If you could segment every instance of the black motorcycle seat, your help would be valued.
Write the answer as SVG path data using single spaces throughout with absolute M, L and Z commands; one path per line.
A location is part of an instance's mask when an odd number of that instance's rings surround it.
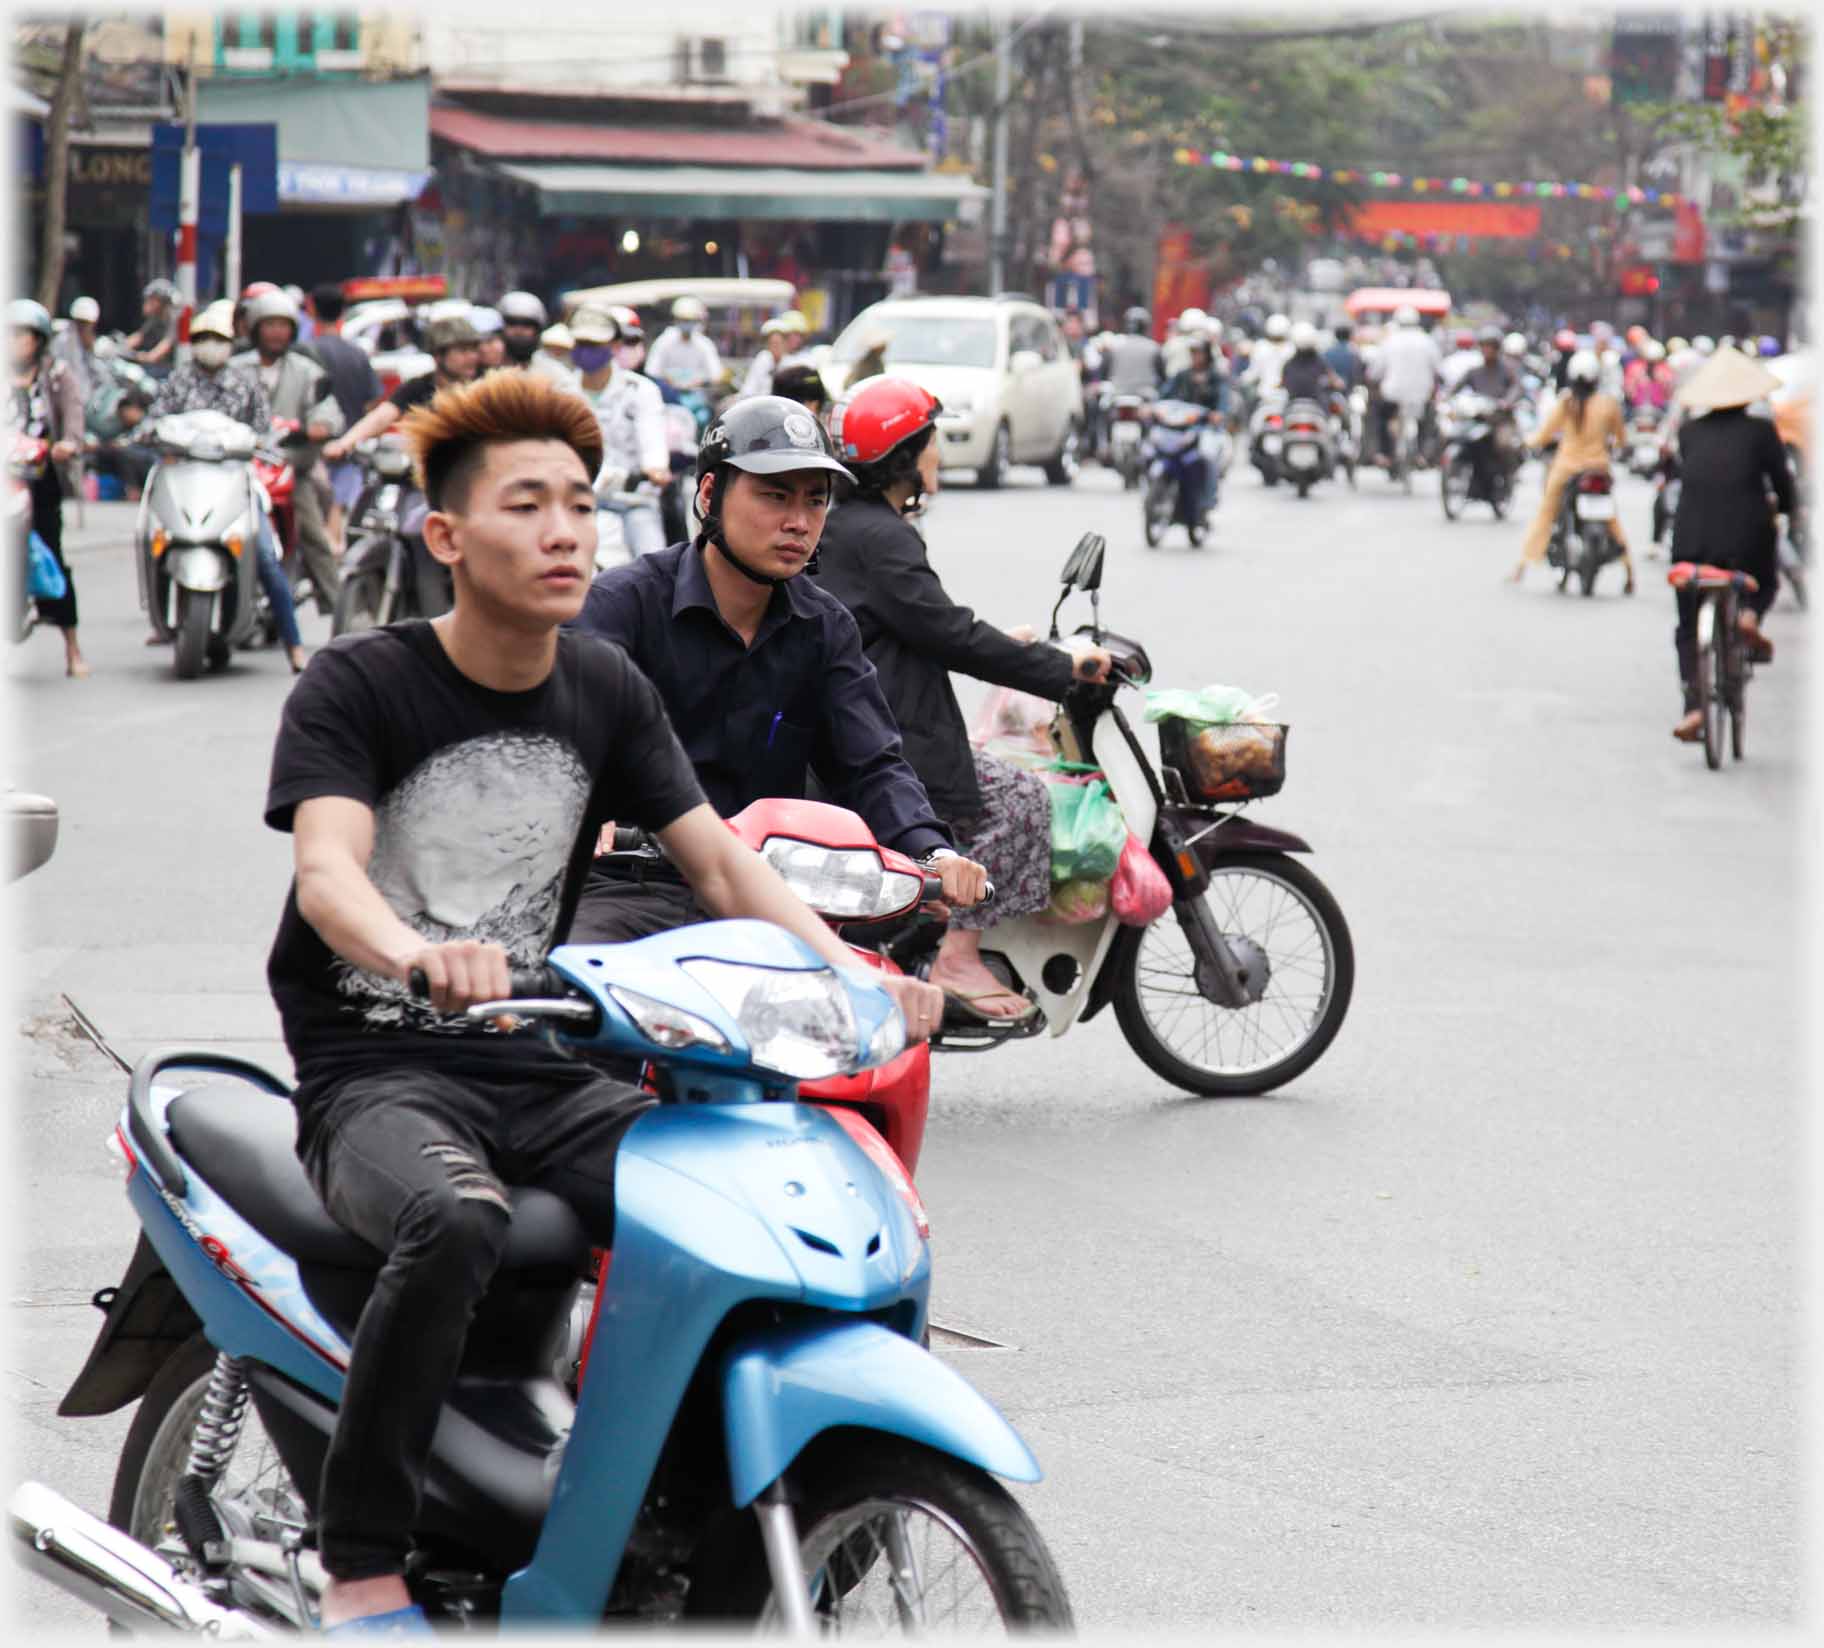
M 379 1270 L 384 1255 L 337 1224 L 324 1208 L 295 1153 L 296 1117 L 291 1104 L 243 1083 L 213 1083 L 191 1089 L 172 1102 L 167 1113 L 171 1141 L 178 1154 L 252 1226 L 299 1262 L 356 1270 Z M 581 1222 L 568 1204 L 551 1192 L 511 1186 L 512 1217 L 501 1270 L 566 1269 L 581 1272 L 588 1261 L 590 1244 Z

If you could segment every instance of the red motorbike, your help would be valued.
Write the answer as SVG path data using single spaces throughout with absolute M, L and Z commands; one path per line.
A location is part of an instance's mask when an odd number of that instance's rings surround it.
M 848 809 L 809 800 L 769 798 L 756 801 L 725 822 L 748 846 L 766 859 L 799 898 L 835 929 L 891 928 L 940 898 L 941 884 L 907 856 L 878 844 L 863 819 Z M 799 1100 L 824 1108 L 874 1162 L 907 1205 L 922 1235 L 930 1235 L 929 1217 L 913 1180 L 926 1128 L 930 1091 L 930 1047 L 919 1041 L 877 1069 L 798 1085 Z M 611 1252 L 596 1250 L 596 1288 L 585 1288 L 573 1316 L 567 1373 L 580 1389 L 597 1323 L 598 1285 L 612 1261 Z M 639 830 L 623 827 L 615 831 L 615 855 L 656 857 L 658 848 Z M 863 964 L 885 973 L 901 973 L 896 963 L 867 944 L 850 943 Z

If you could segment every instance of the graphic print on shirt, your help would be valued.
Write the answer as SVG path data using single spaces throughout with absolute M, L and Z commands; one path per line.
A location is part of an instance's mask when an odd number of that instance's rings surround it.
M 548 735 L 507 732 L 485 735 L 438 749 L 385 797 L 375 812 L 375 842 L 367 874 L 396 915 L 431 943 L 469 939 L 501 945 L 515 966 L 533 966 L 544 959 L 560 916 L 565 878 L 592 787 L 589 773 L 573 747 Z M 460 1015 L 442 1015 L 413 1000 L 405 984 L 341 963 L 338 988 L 357 1005 L 368 1029 L 405 1028 L 474 1032 L 475 1025 Z

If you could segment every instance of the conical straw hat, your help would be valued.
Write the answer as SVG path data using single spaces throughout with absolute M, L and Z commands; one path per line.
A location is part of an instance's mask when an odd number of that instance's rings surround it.
M 1719 347 L 1706 363 L 1692 374 L 1679 391 L 1679 403 L 1692 410 L 1701 411 L 1746 406 L 1780 388 L 1780 381 L 1769 371 L 1733 347 Z

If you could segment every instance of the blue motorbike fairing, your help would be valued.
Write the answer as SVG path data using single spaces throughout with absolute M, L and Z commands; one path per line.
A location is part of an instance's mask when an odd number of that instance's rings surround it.
M 1035 1458 L 1009 1422 L 964 1379 L 915 1342 L 872 1321 L 824 1321 L 775 1328 L 740 1340 L 728 1353 L 723 1373 L 725 1425 L 734 1504 L 746 1507 L 789 1466 L 811 1439 L 832 1428 L 851 1426 L 903 1436 L 1015 1481 L 1034 1482 L 1042 1477 Z
M 836 970 L 806 943 L 769 922 L 745 919 L 700 923 L 617 945 L 563 945 L 552 951 L 548 963 L 598 1002 L 602 1020 L 594 1044 L 644 1057 L 661 1056 L 670 1065 L 691 1065 L 717 1071 L 751 1071 L 758 1082 L 766 1073 L 753 1065 L 741 1026 L 717 998 L 678 964 L 697 959 L 784 972 L 835 972 L 846 990 L 857 1033 L 850 1067 L 865 1065 L 874 1037 L 898 1010 L 887 991 L 846 969 Z M 661 978 L 663 1001 L 705 1020 L 730 1042 L 724 1052 L 703 1045 L 657 1050 L 607 992 L 616 984 L 650 998 Z
M 677 1104 L 647 1112 L 628 1131 L 617 1154 L 615 1248 L 577 1413 L 534 1560 L 503 1588 L 503 1621 L 599 1619 L 680 1403 L 720 1326 L 737 1306 L 765 1299 L 859 1313 L 910 1303 L 922 1325 L 930 1282 L 929 1253 L 906 1207 L 842 1128 L 817 1109 L 792 1105 Z

